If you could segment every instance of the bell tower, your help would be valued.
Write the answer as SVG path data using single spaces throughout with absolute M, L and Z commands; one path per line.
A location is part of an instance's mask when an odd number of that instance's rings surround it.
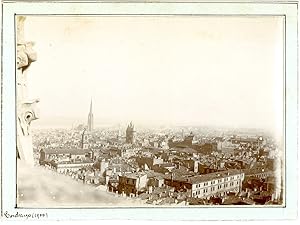
M 134 126 L 132 122 L 131 121 L 126 130 L 126 143 L 133 144 L 134 140 L 134 131 L 135 133 L 134 128 Z

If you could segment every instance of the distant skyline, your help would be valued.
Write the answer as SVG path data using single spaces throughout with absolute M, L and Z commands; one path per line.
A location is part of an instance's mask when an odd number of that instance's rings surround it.
M 100 124 L 125 124 L 133 120 L 136 124 L 153 125 L 165 124 L 170 125 L 218 126 L 255 128 L 281 132 L 283 119 L 283 21 L 282 17 L 268 16 L 235 17 L 207 16 L 155 16 L 116 16 L 88 17 L 28 16 L 25 22 L 25 39 L 36 43 L 34 48 L 37 52 L 39 58 L 30 67 L 28 76 L 30 96 L 40 98 L 39 106 L 41 118 L 33 122 L 33 126 L 67 126 L 82 123 L 87 124 L 90 100 L 93 99 L 93 110 L 95 127 Z

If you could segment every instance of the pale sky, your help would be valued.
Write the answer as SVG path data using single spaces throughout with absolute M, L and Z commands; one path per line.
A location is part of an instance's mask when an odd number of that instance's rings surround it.
M 89 110 L 90 99 L 93 98 L 93 109 L 95 125 L 134 122 L 142 124 L 203 125 L 261 128 L 273 131 L 281 127 L 283 114 L 283 17 L 193 16 L 127 16 L 70 17 L 44 16 L 28 16 L 25 22 L 25 39 L 36 43 L 34 48 L 37 52 L 39 58 L 30 67 L 28 76 L 29 82 L 30 96 L 40 98 L 39 106 L 41 118 L 33 123 L 37 126 L 70 126 L 74 123 L 86 123 Z

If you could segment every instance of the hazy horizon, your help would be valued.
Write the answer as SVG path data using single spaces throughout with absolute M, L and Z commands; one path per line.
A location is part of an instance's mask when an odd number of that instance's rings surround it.
M 245 130 L 249 129 L 250 130 L 255 130 L 265 132 L 273 132 L 267 129 L 251 126 L 245 126 L 223 125 L 199 124 L 193 123 L 187 124 L 189 123 L 153 123 L 145 121 L 128 120 L 120 121 L 99 120 L 94 122 L 94 129 L 109 127 L 127 127 L 130 122 L 133 122 L 136 128 L 146 128 L 169 127 L 197 127 L 201 128 L 222 129 L 230 129 L 235 130 L 233 129 Z M 68 129 L 75 128 L 80 125 L 84 125 L 87 126 L 87 118 L 77 118 L 59 117 L 53 118 L 39 118 L 39 120 L 33 121 L 32 126 L 33 128 L 42 129 L 60 128 L 64 129 Z
M 234 16 L 230 17 L 214 16 L 173 16 L 107 16 L 91 17 L 27 16 L 25 23 L 25 39 L 36 43 L 34 48 L 38 55 L 38 60 L 31 65 L 28 76 L 30 96 L 40 98 L 39 106 L 41 118 L 32 123 L 33 127 L 46 126 L 72 126 L 75 122 L 86 124 L 91 97 L 93 101 L 93 110 L 95 125 L 126 123 L 133 121 L 137 124 L 154 125 L 164 124 L 171 125 L 179 124 L 200 126 L 257 128 L 277 132 L 281 137 L 283 118 L 283 23 L 282 17 L 270 16 Z

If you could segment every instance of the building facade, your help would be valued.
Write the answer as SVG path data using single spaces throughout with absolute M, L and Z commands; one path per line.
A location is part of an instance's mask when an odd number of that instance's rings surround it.
M 144 189 L 146 189 L 147 185 L 147 174 L 143 173 L 131 173 L 127 174 L 120 175 L 119 178 L 118 193 L 123 193 L 127 195 L 128 196 L 133 196 L 137 194 Z
M 40 162 L 47 161 L 54 161 L 58 163 L 72 163 L 79 162 L 88 161 L 92 159 L 94 155 L 93 151 L 88 150 L 76 149 L 42 149 L 40 152 L 40 156 L 39 160 Z
M 242 183 L 244 179 L 244 173 L 239 170 L 227 170 L 227 171 L 212 173 L 211 174 L 199 175 L 190 178 L 190 183 L 192 184 L 191 189 L 191 197 L 197 198 L 201 198 L 218 197 L 224 196 L 230 192 L 234 192 L 237 193 L 241 191 L 242 187 Z
M 227 195 L 230 192 L 239 193 L 242 189 L 242 183 L 244 179 L 244 173 L 239 170 L 228 170 L 224 171 L 189 177 L 173 177 L 165 179 L 165 184 L 169 186 L 175 187 L 175 190 L 180 191 L 187 192 L 190 197 L 197 198 L 202 198 L 219 197 Z
M 93 162 L 89 162 L 85 161 L 87 162 L 82 162 L 66 163 L 58 163 L 56 166 L 56 170 L 58 173 L 62 173 L 75 172 L 85 167 L 89 167 L 93 166 L 94 163 Z

